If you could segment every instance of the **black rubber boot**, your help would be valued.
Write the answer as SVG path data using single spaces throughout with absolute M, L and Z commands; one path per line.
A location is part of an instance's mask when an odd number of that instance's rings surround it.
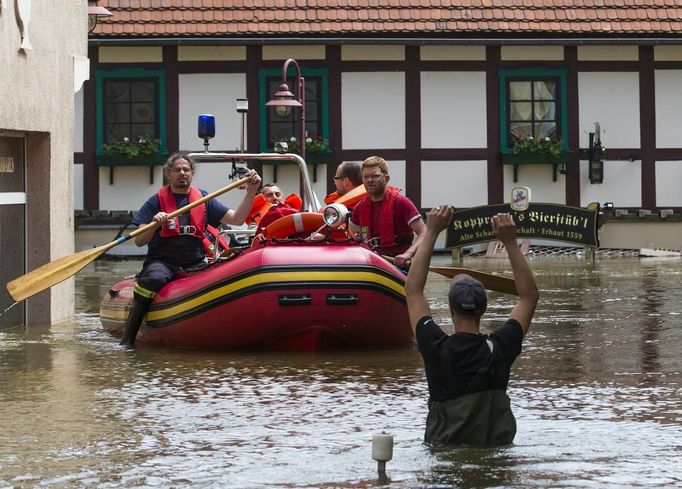
M 134 346 L 137 335 L 150 303 L 152 300 L 135 294 L 134 297 L 120 343 L 122 345 L 132 348 Z

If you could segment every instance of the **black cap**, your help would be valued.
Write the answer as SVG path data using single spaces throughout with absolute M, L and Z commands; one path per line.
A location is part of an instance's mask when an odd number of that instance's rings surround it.
M 448 296 L 450 307 L 455 311 L 461 314 L 479 316 L 485 312 L 487 305 L 487 296 L 485 288 L 481 282 L 466 274 L 457 274 L 454 278 L 451 284 Z

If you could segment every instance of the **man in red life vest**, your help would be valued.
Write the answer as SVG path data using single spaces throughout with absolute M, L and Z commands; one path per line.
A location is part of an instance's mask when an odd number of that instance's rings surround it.
M 256 235 L 260 234 L 264 228 L 281 217 L 299 212 L 300 210 L 300 197 L 294 194 L 291 195 L 285 199 L 280 188 L 273 184 L 267 184 L 262 187 L 261 193 L 266 201 L 272 205 L 260 220 L 256 231 Z M 295 200 L 298 204 L 298 208 L 291 205 Z
M 133 220 L 133 224 L 139 227 L 153 221 L 161 225 L 133 238 L 137 246 L 148 245 L 148 253 L 134 290 L 134 298 L 120 344 L 132 347 L 148 307 L 157 292 L 181 270 L 188 271 L 200 269 L 204 264 L 205 252 L 202 244 L 207 225 L 218 227 L 220 223 L 241 225 L 248 214 L 261 181 L 260 176 L 252 169 L 245 174 L 250 180 L 246 187 L 246 194 L 237 209 L 229 209 L 214 198 L 171 220 L 168 219 L 168 214 L 205 196 L 209 193 L 191 186 L 195 171 L 194 164 L 186 153 L 174 153 L 164 165 L 164 174 L 168 183 L 147 200 Z
M 426 227 L 420 213 L 408 198 L 399 194 L 399 189 L 388 185 L 390 178 L 386 161 L 378 156 L 371 156 L 362 163 L 362 178 L 367 194 L 354 208 L 349 222 L 350 230 L 380 254 L 391 256 L 395 258 L 395 263 L 398 267 L 405 268 L 406 264 L 415 254 L 426 232 Z
M 325 204 L 331 204 L 339 198 L 362 184 L 362 172 L 360 164 L 352 161 L 343 162 L 337 167 L 334 180 L 336 191 L 328 195 L 324 200 Z M 346 206 L 350 209 L 353 208 L 355 204 Z

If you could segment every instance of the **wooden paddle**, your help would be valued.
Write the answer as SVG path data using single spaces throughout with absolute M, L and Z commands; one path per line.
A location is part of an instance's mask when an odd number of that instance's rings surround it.
M 157 222 L 152 222 L 135 230 L 126 236 L 121 237 L 110 243 L 91 249 L 86 250 L 54 260 L 22 276 L 16 278 L 6 284 L 7 290 L 15 301 L 22 301 L 73 276 L 82 269 L 110 249 L 129 240 L 134 237 L 158 226 Z M 189 204 L 169 214 L 168 218 L 173 218 L 185 213 L 191 209 L 226 192 L 245 184 L 249 181 L 249 177 L 244 177 Z
M 451 279 L 458 274 L 467 274 L 479 281 L 488 289 L 494 291 L 518 296 L 515 282 L 513 279 L 497 275 L 470 269 L 463 268 L 430 266 L 429 271 L 441 274 Z
M 443 275 L 449 278 L 453 278 L 459 274 L 466 274 L 479 281 L 488 289 L 494 291 L 518 296 L 518 294 L 514 280 L 510 278 L 470 269 L 464 268 L 430 266 L 429 271 Z M 382 256 L 393 264 L 395 260 L 394 257 L 383 255 Z M 409 269 L 410 262 L 407 264 Z

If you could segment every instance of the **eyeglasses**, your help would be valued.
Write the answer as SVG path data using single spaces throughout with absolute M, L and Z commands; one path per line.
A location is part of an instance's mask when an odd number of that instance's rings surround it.
M 333 179 L 335 180 L 339 180 L 344 178 L 348 178 L 345 176 L 334 176 Z
M 179 168 L 172 168 L 171 171 L 175 173 L 182 173 L 180 172 L 188 173 L 192 173 L 193 171 L 191 168 L 187 167 L 181 167 Z
M 363 180 L 370 181 L 378 180 L 384 177 L 386 175 L 384 174 L 372 174 L 370 175 L 363 175 L 362 178 Z

